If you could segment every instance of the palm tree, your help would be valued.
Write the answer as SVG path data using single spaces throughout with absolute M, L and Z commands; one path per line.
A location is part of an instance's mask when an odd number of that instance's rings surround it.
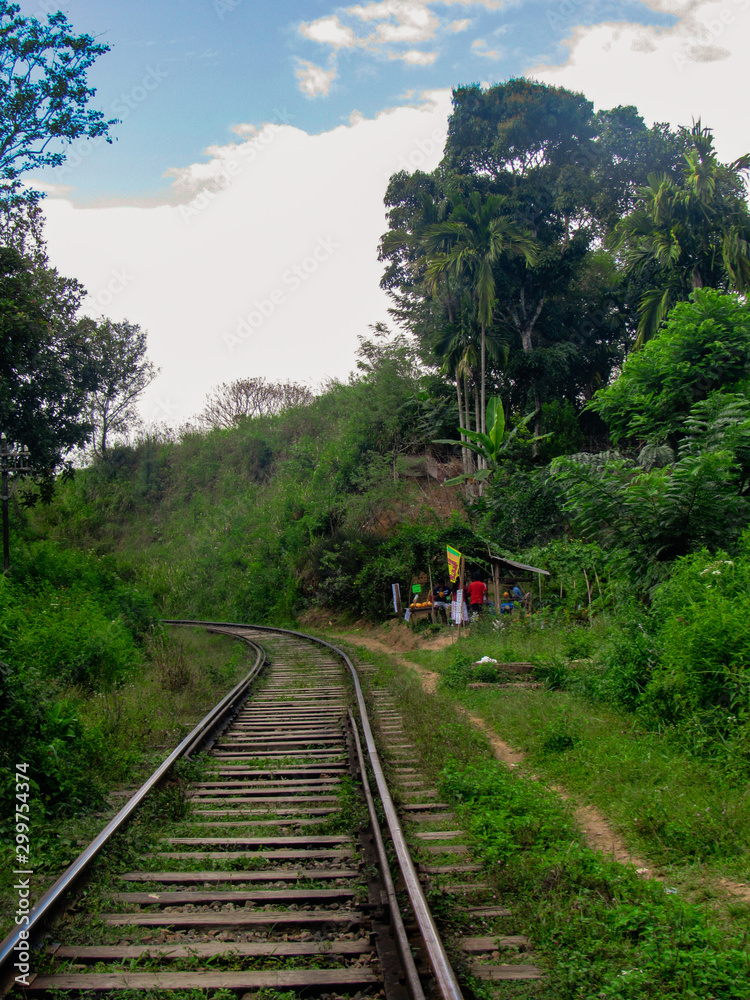
M 463 428 L 472 430 L 471 417 L 469 383 L 474 383 L 476 419 L 475 424 L 477 432 L 482 428 L 479 416 L 479 395 L 476 391 L 477 387 L 476 373 L 479 366 L 475 320 L 471 316 L 471 301 L 469 296 L 463 296 L 458 305 L 458 320 L 442 328 L 431 345 L 433 353 L 442 363 L 442 372 L 453 374 L 456 382 L 461 440 L 465 441 Z M 489 355 L 494 361 L 501 364 L 508 360 L 508 346 L 506 341 L 496 336 L 490 336 L 488 331 L 486 347 Z M 463 446 L 462 451 L 464 472 L 471 475 L 473 461 L 471 451 Z
M 658 284 L 644 293 L 639 304 L 640 316 L 636 348 L 652 337 L 674 303 L 688 298 L 691 291 L 705 286 L 745 292 L 750 288 L 750 217 L 744 197 L 744 181 L 742 174 L 750 169 L 750 156 L 744 156 L 727 165 L 719 164 L 715 154 L 711 130 L 702 126 L 699 119 L 688 133 L 688 148 L 684 154 L 681 174 L 677 179 L 665 173 L 649 175 L 647 186 L 640 190 L 641 205 L 617 224 L 614 245 L 623 249 L 626 269 L 639 275 L 657 266 Z
M 480 363 L 481 371 L 480 382 L 481 392 L 480 411 L 481 432 L 486 434 L 486 332 L 492 324 L 497 295 L 493 264 L 505 255 L 524 255 L 528 266 L 536 262 L 537 256 L 534 243 L 505 211 L 506 199 L 498 195 L 488 195 L 484 200 L 478 191 L 472 191 L 467 200 L 454 188 L 449 195 L 453 207 L 448 219 L 428 227 L 422 241 L 428 257 L 426 273 L 428 284 L 436 290 L 442 277 L 470 281 L 481 333 Z

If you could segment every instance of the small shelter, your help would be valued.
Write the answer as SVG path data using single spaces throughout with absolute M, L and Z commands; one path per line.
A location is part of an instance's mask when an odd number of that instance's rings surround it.
M 533 608 L 533 585 L 534 577 L 537 577 L 539 589 L 539 597 L 541 602 L 541 584 L 542 576 L 550 576 L 549 571 L 521 563 L 490 553 L 489 558 L 492 568 L 495 606 L 498 610 L 501 602 L 500 600 L 501 584 L 511 587 L 517 584 L 526 583 L 530 584 L 528 591 L 529 598 L 527 611 L 531 612 Z

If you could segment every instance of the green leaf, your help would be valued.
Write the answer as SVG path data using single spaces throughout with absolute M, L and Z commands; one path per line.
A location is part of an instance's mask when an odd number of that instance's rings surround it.
M 505 433 L 505 416 L 502 401 L 499 397 L 492 397 L 488 402 L 486 412 L 486 421 L 492 445 L 493 452 L 497 454 L 498 449 L 503 440 Z

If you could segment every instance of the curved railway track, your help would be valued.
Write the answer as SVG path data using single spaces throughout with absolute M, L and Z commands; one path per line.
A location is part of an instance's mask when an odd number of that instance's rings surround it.
M 45 973 L 33 976 L 24 991 L 35 996 L 67 991 L 117 995 L 122 990 L 176 991 L 228 989 L 240 994 L 267 989 L 311 995 L 384 997 L 388 1000 L 460 1000 L 462 993 L 424 894 L 436 883 L 465 908 L 480 930 L 509 911 L 486 905 L 489 887 L 482 883 L 449 809 L 419 775 L 395 705 L 383 691 L 373 695 L 374 721 L 400 789 L 401 809 L 426 861 L 415 863 L 388 786 L 355 666 L 340 649 L 302 633 L 242 624 L 170 621 L 171 626 L 202 626 L 248 643 L 256 652 L 255 664 L 245 679 L 215 707 L 128 802 L 35 907 L 28 931 L 32 943 L 46 941 Z M 133 868 L 115 873 L 115 888 L 93 906 L 80 892 L 90 865 L 180 758 L 204 751 L 202 773 L 190 787 L 187 818 L 168 827 L 160 843 Z M 498 948 L 525 949 L 524 938 L 483 933 L 460 941 L 471 973 L 485 979 L 522 980 L 540 978 L 539 969 L 516 961 L 497 965 Z M 13 958 L 19 947 L 18 932 L 0 945 L 0 967 L 6 985 L 13 985 Z M 43 938 L 52 919 L 70 907 L 73 911 Z M 375 800 L 386 823 L 381 831 Z

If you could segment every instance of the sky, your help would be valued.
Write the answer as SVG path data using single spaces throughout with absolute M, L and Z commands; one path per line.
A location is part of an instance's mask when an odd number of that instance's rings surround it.
M 695 117 L 713 128 L 719 155 L 730 160 L 750 149 L 745 56 L 750 46 L 750 0 L 379 0 L 344 7 L 322 0 L 281 3 L 268 0 L 69 0 L 20 0 L 23 14 L 40 17 L 62 8 L 75 29 L 111 46 L 90 70 L 94 107 L 121 121 L 111 129 L 115 141 L 77 142 L 67 149 L 67 163 L 26 177 L 45 191 L 48 248 L 52 265 L 85 284 L 87 314 L 138 323 L 149 333 L 149 354 L 162 371 L 141 404 L 144 421 L 183 422 L 200 410 L 206 393 L 220 383 L 254 375 L 318 385 L 351 372 L 359 340 L 378 321 L 388 321 L 388 297 L 379 287 L 378 240 L 386 228 L 383 198 L 389 175 L 398 169 L 433 169 L 441 159 L 454 87 L 474 83 L 489 86 L 519 75 L 585 92 L 598 108 L 634 103 L 646 120 L 689 125 Z

